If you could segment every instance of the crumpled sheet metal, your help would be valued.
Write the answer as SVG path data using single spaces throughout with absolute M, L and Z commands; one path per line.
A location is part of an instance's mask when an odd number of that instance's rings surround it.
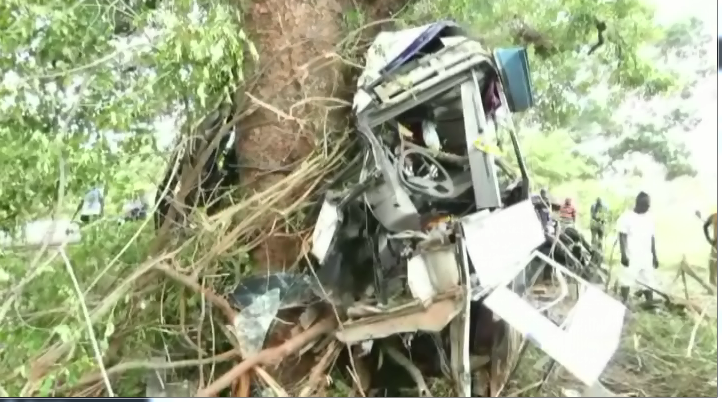
M 485 293 L 499 286 L 503 286 L 512 281 L 528 262 L 530 254 L 543 243 L 545 239 L 543 229 L 540 224 L 532 202 L 528 200 L 488 214 L 484 211 L 465 217 L 462 221 L 463 230 L 469 256 L 475 268 L 479 283 Z
M 477 41 L 471 40 L 452 22 L 438 22 L 429 25 L 378 35 L 368 50 L 365 68 L 358 80 L 353 109 L 358 118 L 357 129 L 368 146 L 359 179 L 363 181 L 368 174 L 378 175 L 380 181 L 364 191 L 361 199 L 367 219 L 374 221 L 360 237 L 372 236 L 368 243 L 379 247 L 370 247 L 351 241 L 333 247 L 333 232 L 337 231 L 338 211 L 321 212 L 313 237 L 312 252 L 321 263 L 334 253 L 348 255 L 359 248 L 368 247 L 370 257 L 350 258 L 341 265 L 342 277 L 347 273 L 356 281 L 369 281 L 369 270 L 373 270 L 374 285 L 396 279 L 406 282 L 402 293 L 393 298 L 384 296 L 380 286 L 374 286 L 376 294 L 362 294 L 365 283 L 359 283 L 350 303 L 333 303 L 350 317 L 335 334 L 339 341 L 350 344 L 420 331 L 437 333 L 448 327 L 452 376 L 459 396 L 471 396 L 470 353 L 472 274 L 468 260 L 473 261 L 476 275 L 475 291 L 485 294 L 516 280 L 530 255 L 544 240 L 544 234 L 531 202 L 519 202 L 528 191 L 525 180 L 519 181 L 519 196 L 502 198 L 493 155 L 484 148 L 499 128 L 495 119 L 484 120 L 484 116 L 509 111 L 496 84 L 487 72 L 495 69 L 493 56 Z M 453 228 L 446 228 L 439 240 L 426 221 L 436 219 L 436 215 L 456 217 Z M 409 253 L 395 252 L 389 257 L 387 239 L 408 241 Z M 382 124 L 397 120 L 398 142 L 390 140 Z M 527 177 L 523 160 L 517 156 L 523 179 Z M 490 208 L 497 210 L 494 214 L 468 212 Z M 432 252 L 428 246 L 439 243 L 446 247 Z M 437 120 L 458 122 L 435 127 Z M 514 143 L 513 126 L 508 126 Z M 343 225 L 354 219 L 345 219 Z
M 362 73 L 358 78 L 357 87 L 361 88 L 377 79 L 381 77 L 380 72 L 382 69 L 397 57 L 428 29 L 433 24 L 428 24 L 423 26 L 392 32 L 382 32 L 377 35 L 367 52 L 366 59 L 366 64 Z M 367 107 L 372 101 L 372 97 L 367 93 L 363 91 L 357 91 L 354 97 L 353 104 L 354 111 L 358 113 Z

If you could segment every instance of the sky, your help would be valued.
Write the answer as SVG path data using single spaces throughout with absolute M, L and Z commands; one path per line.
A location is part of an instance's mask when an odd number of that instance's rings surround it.
M 717 94 L 718 87 L 717 82 L 717 76 L 711 75 L 700 84 L 700 85 L 691 101 L 697 103 L 698 113 L 702 120 L 696 129 L 686 134 L 685 139 L 695 161 L 695 166 L 699 172 L 699 180 L 716 182 L 717 172 L 717 161 L 720 151 L 719 143 L 715 146 L 718 137 L 717 122 L 718 107 Z M 657 18 L 660 23 L 672 23 L 693 16 L 702 20 L 706 31 L 710 33 L 711 38 L 718 24 L 717 17 L 713 12 L 718 3 L 708 0 L 687 0 L 682 2 L 665 0 L 649 0 L 657 9 Z M 710 43 L 710 57 L 716 57 L 716 43 Z M 722 12 L 718 11 L 718 15 L 722 18 Z

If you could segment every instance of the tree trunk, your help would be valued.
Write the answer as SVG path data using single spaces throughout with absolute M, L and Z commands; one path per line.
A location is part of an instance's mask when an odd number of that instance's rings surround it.
M 278 182 L 296 162 L 303 160 L 316 148 L 322 146 L 324 137 L 330 132 L 341 132 L 348 127 L 349 108 L 338 108 L 341 103 L 327 101 L 335 96 L 350 102 L 352 94 L 342 90 L 355 83 L 350 81 L 349 67 L 340 58 L 347 49 L 338 49 L 338 44 L 349 35 L 344 16 L 351 12 L 366 16 L 370 21 L 387 18 L 391 11 L 403 5 L 401 1 L 379 1 L 383 7 L 368 1 L 357 5 L 365 10 L 357 11 L 353 2 L 348 0 L 264 0 L 253 3 L 243 14 L 247 16 L 243 27 L 258 50 L 260 61 L 246 78 L 248 86 L 239 90 L 238 97 L 245 97 L 245 106 L 261 102 L 265 105 L 242 125 L 257 127 L 244 132 L 237 128 L 237 134 L 242 188 L 246 191 L 261 191 Z M 260 269 L 278 270 L 286 268 L 295 261 L 300 250 L 300 240 L 285 236 L 270 238 L 253 252 L 252 256 Z M 365 37 L 376 33 L 366 30 Z

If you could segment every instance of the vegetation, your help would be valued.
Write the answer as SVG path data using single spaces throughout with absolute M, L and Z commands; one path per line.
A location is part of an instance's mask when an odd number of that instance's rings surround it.
M 253 33 L 243 30 L 244 7 L 221 0 L 126 1 L 116 2 L 9 0 L 0 3 L 0 112 L 0 227 L 10 231 L 26 220 L 71 214 L 84 191 L 93 183 L 107 183 L 110 214 L 133 192 L 151 190 L 160 180 L 173 147 L 191 139 L 201 118 L 223 101 L 228 103 L 258 60 Z M 583 213 L 600 193 L 616 212 L 628 205 L 632 188 L 648 176 L 648 166 L 663 168 L 667 181 L 659 180 L 657 204 L 663 260 L 670 266 L 686 255 L 703 266 L 706 249 L 691 204 L 678 196 L 707 188 L 694 181 L 695 165 L 682 139 L 674 134 L 691 132 L 698 122 L 686 102 L 698 83 L 714 70 L 707 66 L 702 23 L 694 19 L 664 27 L 654 24 L 653 9 L 640 0 L 605 2 L 583 0 L 529 1 L 456 0 L 448 2 L 415 0 L 398 15 L 399 25 L 417 25 L 449 15 L 469 27 L 489 46 L 520 45 L 529 46 L 538 108 L 517 118 L 525 152 L 537 186 L 548 187 L 554 195 L 573 196 Z M 155 260 L 177 268 L 192 267 L 198 280 L 225 287 L 256 263 L 247 259 L 250 242 L 232 246 L 236 238 L 224 237 L 232 223 L 248 223 L 243 233 L 254 233 L 253 213 L 263 201 L 245 199 L 213 223 L 200 212 L 194 218 L 198 232 L 193 241 L 177 244 L 157 237 L 148 222 L 121 226 L 105 220 L 83 228 L 83 244 L 68 247 L 67 261 L 53 250 L 0 250 L 0 395 L 96 395 L 106 392 L 102 380 L 86 381 L 98 373 L 98 351 L 107 365 L 159 355 L 176 360 L 220 351 L 221 326 L 212 323 L 203 298 L 146 272 Z M 703 378 L 716 372 L 716 322 L 702 321 L 697 349 L 687 358 L 678 339 L 689 339 L 690 324 L 667 326 L 665 318 L 644 317 L 638 321 L 645 364 L 669 367 L 696 367 L 686 373 Z M 129 371 L 111 378 L 116 395 L 143 395 L 143 372 Z M 369 13 L 362 7 L 346 12 L 343 24 L 355 35 Z M 597 38 L 597 22 L 604 21 L 606 44 L 588 55 Z M 671 396 L 681 391 L 657 387 L 647 391 L 650 396 Z M 218 257 L 210 257 L 219 238 L 231 238 Z M 668 372 L 644 369 L 644 374 L 659 383 Z M 211 276 L 222 263 L 224 278 Z M 321 173 L 307 173 L 314 181 Z

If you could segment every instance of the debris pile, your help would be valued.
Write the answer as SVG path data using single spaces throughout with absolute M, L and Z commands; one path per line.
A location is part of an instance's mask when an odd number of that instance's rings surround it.
M 533 107 L 528 63 L 524 48 L 501 49 L 491 53 L 452 22 L 440 22 L 417 28 L 379 34 L 369 49 L 353 105 L 361 148 L 320 202 L 310 250 L 302 260 L 306 270 L 246 278 L 230 296 L 240 312 L 233 323 L 239 349 L 246 359 L 261 353 L 274 321 L 283 310 L 300 309 L 299 325 L 307 331 L 316 321 L 332 316 L 339 324 L 330 338 L 304 346 L 302 351 L 328 350 L 323 359 L 335 353 L 333 345 L 348 345 L 348 365 L 361 364 L 366 358 L 375 361 L 369 380 L 358 379 L 362 393 L 387 392 L 400 385 L 398 376 L 373 375 L 389 363 L 404 369 L 421 396 L 432 395 L 424 378 L 442 376 L 452 380 L 457 396 L 499 396 L 519 357 L 521 336 L 537 345 L 586 384 L 597 387 L 597 378 L 614 352 L 619 339 L 625 307 L 587 282 L 592 253 L 583 238 L 540 218 L 547 201 L 530 194 L 529 178 L 510 115 Z M 562 284 L 560 293 L 548 300 L 529 291 L 545 269 Z M 578 303 L 557 319 L 548 313 L 569 293 L 569 278 L 578 283 Z M 501 157 L 503 144 L 511 144 L 515 167 Z

